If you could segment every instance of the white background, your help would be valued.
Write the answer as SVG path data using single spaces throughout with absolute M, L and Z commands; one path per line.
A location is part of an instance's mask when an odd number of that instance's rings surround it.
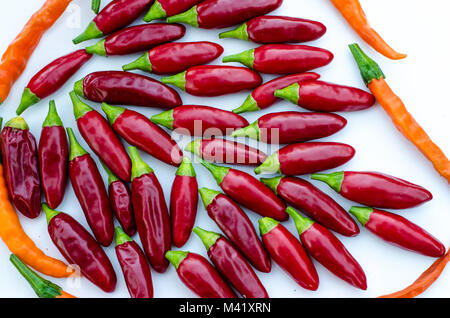
M 331 50 L 335 55 L 334 62 L 318 71 L 324 80 L 364 88 L 359 72 L 347 47 L 348 43 L 359 42 L 363 49 L 379 63 L 393 89 L 405 102 L 408 109 L 445 153 L 450 157 L 449 126 L 450 114 L 448 76 L 450 72 L 448 34 L 450 4 L 445 0 L 428 1 L 425 7 L 420 0 L 365 0 L 361 2 L 374 28 L 398 51 L 409 54 L 406 60 L 392 61 L 378 54 L 359 39 L 328 0 L 285 0 L 281 8 L 271 13 L 319 20 L 329 28 L 324 37 L 310 44 Z M 397 131 L 379 104 L 371 109 L 359 112 L 342 114 L 348 121 L 347 127 L 339 133 L 323 140 L 350 143 L 357 151 L 355 159 L 337 170 L 372 170 L 387 173 L 424 186 L 434 194 L 434 200 L 420 207 L 397 212 L 431 232 L 447 246 L 450 242 L 450 199 L 449 185 L 433 168 L 431 164 Z M 368 291 L 358 290 L 335 277 L 322 266 L 315 262 L 320 278 L 319 291 L 313 292 L 302 289 L 274 263 L 270 274 L 258 274 L 271 297 L 373 297 L 401 289 L 413 282 L 435 259 L 399 249 L 380 240 L 365 229 L 361 229 L 361 234 L 354 238 L 339 237 L 365 270 L 368 283 Z M 74 46 L 70 40 L 80 33 L 94 16 L 88 0 L 74 0 L 70 7 L 50 31 L 45 34 L 30 60 L 27 68 L 0 109 L 0 114 L 6 121 L 13 117 L 23 89 L 34 74 L 49 62 L 86 44 Z M 61 89 L 51 97 L 56 100 L 57 108 L 66 127 L 76 127 L 68 94 L 74 81 L 93 71 L 104 70 L 120 70 L 121 66 L 137 58 L 140 54 L 130 56 L 106 58 L 95 56 Z M 23 0 L 19 1 L 3 1 L 0 5 L 0 51 L 4 51 L 32 14 L 43 4 L 45 0 Z M 10 251 L 0 242 L 0 297 L 36 297 L 33 291 L 8 260 Z M 50 279 L 78 297 L 128 297 L 126 286 L 112 246 L 105 249 L 115 267 L 118 279 L 116 291 L 107 295 L 86 279 L 82 279 L 79 286 L 70 286 L 65 279 Z M 196 297 L 178 278 L 171 266 L 164 275 L 152 272 L 156 297 Z M 24 229 L 42 250 L 52 257 L 63 258 L 49 239 L 44 212 L 36 219 L 30 220 L 20 216 Z M 224 45 L 226 55 L 240 52 L 257 45 L 234 39 L 218 40 L 219 30 L 202 30 L 189 27 L 183 41 L 211 40 Z M 180 91 L 185 104 L 199 103 L 229 110 L 240 106 L 249 92 L 214 98 L 197 98 Z M 46 115 L 49 97 L 23 114 L 37 140 L 39 140 L 41 125 Z M 175 170 L 142 153 L 145 161 L 153 167 L 164 189 L 168 201 Z M 69 184 L 60 210 L 67 212 L 88 228 L 85 218 Z M 450 272 L 448 268 L 423 297 L 450 297 Z M 251 113 L 243 115 L 251 122 L 268 112 L 302 109 L 286 102 L 282 102 L 265 111 Z M 219 190 L 210 174 L 201 165 L 195 164 L 199 185 Z M 209 230 L 220 231 L 208 216 L 199 202 L 197 225 Z M 206 256 L 206 251 L 198 238 L 194 234 L 183 248 Z M 335 193 L 324 184 L 312 182 L 348 209 L 352 204 Z M 160 112 L 160 109 L 135 109 L 149 116 Z M 249 215 L 256 226 L 259 217 L 250 211 Z M 296 235 L 292 220 L 284 223 Z M 77 132 L 80 143 L 88 150 L 87 145 Z M 184 146 L 189 140 L 182 140 L 179 145 Z M 273 78 L 265 75 L 265 81 Z M 94 105 L 95 109 L 100 110 L 99 105 Z

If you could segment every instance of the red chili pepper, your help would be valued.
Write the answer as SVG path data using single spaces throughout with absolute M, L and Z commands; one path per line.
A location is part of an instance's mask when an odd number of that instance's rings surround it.
M 86 104 L 81 101 L 73 90 L 70 95 L 73 104 L 73 108 L 75 117 L 79 131 L 90 147 L 99 158 L 121 179 L 127 182 L 130 181 L 131 169 L 131 162 L 121 142 L 108 123 L 108 121 L 96 111 Z
M 132 200 L 137 228 L 142 245 L 150 263 L 154 270 L 160 273 L 165 272 L 169 264 L 165 257 L 165 253 L 171 249 L 171 234 L 170 219 L 162 188 L 152 169 L 139 157 L 138 150 L 130 145 L 129 150 L 133 165 L 132 172 Z
M 206 210 L 211 219 L 215 222 L 222 231 L 228 238 L 250 262 L 257 270 L 267 273 L 271 271 L 271 264 L 270 257 L 264 249 L 249 218 L 239 206 L 227 196 L 220 192 L 202 187 L 199 191 Z
M 296 83 L 282 89 L 275 91 L 274 96 L 286 99 L 291 102 L 304 108 L 313 111 L 328 112 L 357 111 L 369 108 L 375 104 L 375 99 L 373 95 L 363 90 L 357 88 L 319 81 L 303 81 L 305 82 Z
M 275 91 L 286 87 L 294 83 L 298 83 L 302 81 L 313 80 L 317 80 L 321 75 L 311 72 L 303 73 L 288 75 L 281 77 L 276 78 L 260 86 L 253 91 L 247 98 L 241 106 L 233 110 L 233 112 L 238 114 L 249 111 L 255 111 L 267 108 L 275 103 L 281 100 L 274 95 Z
M 182 38 L 185 34 L 186 29 L 183 25 L 175 24 L 159 24 L 155 23 L 153 24 L 132 26 L 118 31 L 93 45 L 85 48 L 86 52 L 103 56 L 124 55 L 145 51 L 162 44 Z
M 166 254 L 166 258 L 170 261 L 175 268 L 180 279 L 189 289 L 202 298 L 237 298 L 236 294 L 233 292 L 213 266 L 203 257 L 195 253 L 180 251 L 168 251 Z
M 432 199 L 432 195 L 429 191 L 422 187 L 399 178 L 376 172 L 353 172 L 348 171 L 344 172 L 337 172 L 330 174 L 313 174 L 310 178 L 327 183 L 330 187 L 343 196 L 348 199 L 366 205 L 380 208 L 401 209 L 412 208 Z
M 280 173 L 290 175 L 299 175 L 312 173 L 334 168 L 342 165 L 352 159 L 355 153 L 354 148 L 346 144 L 331 142 L 308 142 L 289 145 L 284 147 L 270 155 L 263 164 L 254 170 L 256 174 L 265 173 Z
M 402 248 L 432 257 L 439 257 L 444 255 L 446 250 L 445 246 L 434 237 L 422 228 L 403 217 L 389 212 L 365 207 L 352 207 L 350 211 L 358 220 L 361 224 L 371 232 L 386 241 Z
M 179 133 L 187 135 L 200 136 L 225 135 L 229 134 L 232 130 L 245 127 L 249 122 L 244 118 L 231 112 L 207 106 L 191 105 L 184 105 L 175 108 L 175 109 L 166 111 L 151 117 L 151 121 L 172 130 L 175 130 Z
M 289 218 L 285 211 L 286 207 L 284 203 L 271 191 L 258 180 L 249 174 L 245 172 L 231 168 L 218 166 L 200 159 L 199 159 L 202 165 L 206 167 L 211 172 L 217 183 L 224 191 L 229 196 L 234 200 L 245 207 L 263 216 L 268 216 L 284 222 Z
M 211 162 L 255 166 L 259 165 L 267 159 L 267 155 L 261 151 L 257 149 L 235 141 L 217 138 L 213 138 L 211 139 L 200 139 L 193 141 L 186 146 L 185 149 L 206 160 Z
M 235 247 L 227 240 L 222 236 L 217 233 L 206 231 L 196 226 L 193 231 L 199 236 L 208 252 L 208 256 L 211 260 L 221 275 L 245 298 L 269 298 L 267 292 L 255 272 Z
M 281 176 L 273 178 L 261 178 L 261 182 L 263 183 L 289 204 L 300 210 L 324 226 L 336 232 L 346 236 L 354 236 L 360 233 L 359 228 L 356 223 L 340 205 L 329 196 L 305 180 L 298 178 Z
M 116 235 L 116 245 L 115 249 L 118 260 L 122 270 L 129 293 L 132 298 L 153 298 L 153 285 L 150 267 L 144 253 L 137 243 L 132 240 L 119 226 L 115 229 Z
M 172 230 L 172 242 L 177 247 L 182 247 L 188 240 L 194 226 L 197 213 L 198 197 L 198 186 L 195 171 L 189 158 L 187 157 L 183 157 L 183 161 L 178 169 L 171 189 L 170 206 L 170 211 Z
M 68 160 L 69 153 L 67 137 L 61 120 L 56 110 L 55 102 L 52 100 L 49 104 L 49 109 L 47 117 L 44 121 L 40 139 L 38 152 L 39 158 L 39 164 L 42 188 L 47 204 L 53 209 L 57 208 L 62 201 L 64 196 L 67 178 Z
M 180 22 L 189 24 L 193 26 L 207 29 L 218 28 L 224 28 L 232 26 L 257 16 L 264 15 L 276 9 L 282 4 L 283 0 L 242 0 L 238 1 L 234 0 L 206 0 L 186 11 L 177 15 L 167 18 L 168 23 Z
M 143 19 L 146 23 L 156 19 L 161 19 L 175 15 L 181 13 L 204 0 L 156 0 L 148 12 Z
M 149 77 L 133 73 L 118 71 L 102 71 L 92 73 L 88 75 L 74 84 L 74 90 L 79 96 L 95 102 L 104 102 L 113 104 L 154 107 L 169 108 L 175 108 L 183 103 L 178 93 L 173 89 Z
M 313 290 L 317 290 L 319 283 L 319 278 L 315 268 L 311 260 L 306 253 L 300 243 L 284 226 L 277 221 L 266 217 L 259 220 L 259 224 L 260 234 L 264 244 L 269 253 L 276 263 L 296 281 L 301 286 L 306 289 Z
M 203 66 L 195 66 L 190 68 L 186 71 L 169 77 L 164 77 L 161 79 L 162 83 L 168 84 L 172 84 L 192 95 L 199 96 L 218 96 L 251 89 L 261 85 L 262 79 L 258 73 L 243 67 L 217 66 L 215 65 L 207 65 Z
M 151 72 L 160 75 L 178 73 L 184 71 L 190 67 L 209 63 L 215 59 L 223 53 L 223 47 L 215 43 L 203 41 L 205 42 L 202 42 L 168 43 L 152 49 L 136 60 L 122 67 L 123 71 L 127 71 L 137 69 L 147 72 Z
M 89 24 L 83 33 L 72 40 L 74 44 L 77 44 L 90 39 L 99 38 L 112 33 L 123 28 L 131 23 L 143 13 L 147 11 L 154 0 L 114 0 L 103 8 Z
M 346 119 L 336 114 L 314 113 L 310 112 L 306 113 L 289 111 L 289 112 L 270 113 L 261 117 L 250 125 L 244 128 L 239 129 L 232 132 L 230 136 L 237 137 L 247 137 L 268 143 L 275 144 L 286 144 L 303 142 L 330 136 L 342 129 L 347 123 Z
M 69 263 L 78 265 L 82 274 L 93 283 L 106 292 L 113 292 L 116 286 L 117 278 L 111 263 L 104 251 L 88 231 L 70 215 L 63 212 L 52 210 L 45 203 L 41 206 L 46 214 L 49 234 L 51 239 L 62 255 Z
M 83 49 L 81 49 L 61 57 L 55 60 L 46 66 L 34 75 L 24 90 L 19 107 L 17 108 L 16 113 L 19 115 L 29 107 L 37 103 L 42 99 L 49 96 L 54 93 L 66 83 L 92 56 Z
M 81 146 L 77 141 L 71 128 L 67 128 L 67 132 L 70 140 L 69 175 L 75 194 L 85 215 L 87 221 L 94 235 L 99 243 L 104 246 L 109 246 L 113 240 L 114 232 L 114 224 L 112 211 L 111 211 L 107 194 L 102 178 L 94 161 L 91 157 Z
M 269 44 L 237 54 L 223 57 L 223 63 L 232 62 L 239 62 L 252 69 L 259 72 L 271 74 L 288 74 L 305 72 L 320 67 L 324 66 L 330 63 L 334 57 L 332 53 L 324 49 L 302 45 L 276 44 Z
M 137 112 L 119 107 L 113 107 L 103 102 L 102 107 L 115 131 L 129 143 L 141 149 L 156 158 L 170 165 L 177 166 L 182 162 L 182 151 L 174 140 L 162 129 L 150 121 L 147 117 Z
M 352 285 L 363 290 L 367 290 L 367 285 L 365 273 L 359 264 L 348 251 L 338 238 L 323 226 L 307 218 L 302 216 L 292 208 L 288 207 L 286 211 L 293 219 L 299 234 L 302 243 L 306 251 L 315 259 L 335 275 Z
M 27 217 L 32 218 L 38 217 L 40 213 L 40 184 L 38 158 L 38 153 L 35 138 L 31 133 L 27 124 L 23 118 L 19 117 L 15 117 L 8 121 L 5 125 L 0 135 L 0 145 L 6 183 L 9 195 L 18 211 Z
M 251 41 L 262 44 L 282 43 L 291 42 L 305 42 L 315 40 L 324 35 L 326 31 L 326 27 L 320 22 L 299 18 L 280 16 L 262 16 L 251 19 L 235 29 L 228 31 L 219 34 L 219 38 L 235 38 L 247 41 Z

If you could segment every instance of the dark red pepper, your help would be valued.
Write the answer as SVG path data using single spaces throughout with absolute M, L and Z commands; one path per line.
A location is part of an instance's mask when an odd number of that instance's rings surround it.
M 55 102 L 52 100 L 49 104 L 49 113 L 44 121 L 40 139 L 38 152 L 39 156 L 39 164 L 42 189 L 44 193 L 45 199 L 50 208 L 56 209 L 63 199 L 66 185 L 69 153 L 67 137 L 61 120 L 56 110 Z
M 422 228 L 401 216 L 385 211 L 364 207 L 352 207 L 350 211 L 359 221 L 361 224 L 371 232 L 384 240 L 399 247 L 431 257 L 439 257 L 445 254 L 446 249 L 445 246 L 429 233 Z
M 20 104 L 15 113 L 19 115 L 29 107 L 37 103 L 42 99 L 49 96 L 55 92 L 60 88 L 80 69 L 82 65 L 86 63 L 92 56 L 83 49 L 81 49 L 61 57 L 55 60 L 46 66 L 34 75 L 24 90 Z
M 344 172 L 337 172 L 330 174 L 312 174 L 311 179 L 322 181 L 326 183 L 337 192 L 348 199 L 366 205 L 380 208 L 401 209 L 412 208 L 432 199 L 432 194 L 424 188 L 420 186 L 398 178 L 377 172 L 355 172 L 348 171 Z
M 70 215 L 63 212 L 52 210 L 45 203 L 41 206 L 46 214 L 49 234 L 52 241 L 66 260 L 71 264 L 75 264 L 80 267 L 81 274 L 104 291 L 111 292 L 115 290 L 117 279 L 116 274 L 110 261 L 104 251 L 88 231 Z
M 170 261 L 175 268 L 180 279 L 186 286 L 201 298 L 238 298 L 235 294 L 212 265 L 203 257 L 195 253 L 179 251 L 168 251 L 166 254 L 166 258 Z
M 315 259 L 335 275 L 352 285 L 363 290 L 367 290 L 367 285 L 365 273 L 359 264 L 335 235 L 319 224 L 307 218 L 302 216 L 292 208 L 288 207 L 286 211 L 293 219 L 299 234 L 300 239 L 306 251 Z
M 86 104 L 81 101 L 73 90 L 70 94 L 73 105 L 74 113 L 78 128 L 81 134 L 95 154 L 121 179 L 126 182 L 130 181 L 131 171 L 131 162 L 120 140 L 109 125 L 107 120 L 96 111 Z
M 308 182 L 300 178 L 279 176 L 271 179 L 261 178 L 261 182 L 268 186 L 272 191 L 283 199 L 289 204 L 300 210 L 324 226 L 334 231 L 346 236 L 355 236 L 360 232 L 357 224 L 341 206 L 329 196 Z
M 99 38 L 121 29 L 130 24 L 143 13 L 147 11 L 154 0 L 113 0 L 99 12 L 93 20 L 89 24 L 83 33 L 72 40 L 74 44 L 77 44 L 90 39 Z
M 175 108 L 183 103 L 178 93 L 173 89 L 149 77 L 128 72 L 116 71 L 102 71 L 92 73 L 88 75 L 74 84 L 74 90 L 79 96 L 95 102 L 104 102 L 113 104 L 154 107 L 169 108 Z
M 264 245 L 275 262 L 297 282 L 301 286 L 306 289 L 313 290 L 317 290 L 319 283 L 319 278 L 315 268 L 311 260 L 308 256 L 300 243 L 283 225 L 273 219 L 265 217 L 259 220 L 260 235 L 261 235 Z
M 266 160 L 263 164 L 255 169 L 255 174 L 266 173 L 280 173 L 290 175 L 299 175 L 312 173 L 334 168 L 342 165 L 352 159 L 355 153 L 354 148 L 346 144 L 331 142 L 308 142 L 288 145 L 275 152 L 270 156 Z
M 315 40 L 324 35 L 326 31 L 326 27 L 320 22 L 299 18 L 280 16 L 262 16 L 251 19 L 235 29 L 228 31 L 219 34 L 219 38 L 236 38 L 248 41 L 251 41 L 262 44 L 282 43 L 291 42 L 305 42 Z
M 116 245 L 115 249 L 118 260 L 122 270 L 129 293 L 132 298 L 153 298 L 153 285 L 150 267 L 145 256 L 145 255 L 137 243 L 132 240 L 119 226 L 115 229 L 116 235 Z
M 222 236 L 217 233 L 206 231 L 196 226 L 193 231 L 199 236 L 208 252 L 208 256 L 211 260 L 221 275 L 245 298 L 269 298 L 268 294 L 258 277 L 254 271 L 244 258 L 231 243 Z
M 223 58 L 223 63 L 232 62 L 239 62 L 252 69 L 259 72 L 271 74 L 287 74 L 304 72 L 327 65 L 331 62 L 334 57 L 332 53 L 324 49 L 302 45 L 276 44 L 269 44 L 234 55 L 227 56 Z
M 176 173 L 174 181 L 172 185 L 170 201 L 170 211 L 172 230 L 172 242 L 177 247 L 182 247 L 188 240 L 194 226 L 197 213 L 198 197 L 198 186 L 195 171 L 189 158 L 188 157 L 184 157 L 182 162 Z
M 156 0 L 148 12 L 143 19 L 146 23 L 156 19 L 161 19 L 175 15 L 181 13 L 204 0 Z
M 170 165 L 178 166 L 182 160 L 182 151 L 174 140 L 162 129 L 153 123 L 145 116 L 137 112 L 119 107 L 114 107 L 103 103 L 102 107 L 115 131 L 129 143 L 141 149 L 156 158 Z
M 8 191 L 10 197 L 17 210 L 27 217 L 32 218 L 38 217 L 40 213 L 40 183 L 37 145 L 34 137 L 31 133 L 27 124 L 22 117 L 15 117 L 8 121 L 5 125 L 0 135 L 0 145 L 5 178 Z
M 73 189 L 84 213 L 87 221 L 95 237 L 100 244 L 104 246 L 109 246 L 113 240 L 114 232 L 114 221 L 107 194 L 101 175 L 94 161 L 91 157 L 80 145 L 77 141 L 71 128 L 66 128 L 70 142 L 69 174 Z
M 275 91 L 274 96 L 286 99 L 293 103 L 311 111 L 330 112 L 357 111 L 369 108 L 375 104 L 375 99 L 373 95 L 363 90 L 357 88 L 319 81 L 303 81 L 305 82 L 295 83 L 285 88 Z
M 347 123 L 346 119 L 336 114 L 316 113 L 310 112 L 306 113 L 289 111 L 289 112 L 270 113 L 261 117 L 250 125 L 244 128 L 233 131 L 231 136 L 236 137 L 247 137 L 268 143 L 275 144 L 286 144 L 303 142 L 330 136 L 342 129 Z
M 267 273 L 271 271 L 271 264 L 270 257 L 264 249 L 249 218 L 239 206 L 227 196 L 220 192 L 202 187 L 199 191 L 206 210 L 208 214 L 211 218 L 228 238 L 250 262 L 257 270 Z
M 258 73 L 243 67 L 217 66 L 215 65 L 207 65 L 203 66 L 195 66 L 190 68 L 186 71 L 169 77 L 164 77 L 161 79 L 162 83 L 168 84 L 172 84 L 192 95 L 199 96 L 218 96 L 251 89 L 261 85 L 262 79 Z
M 152 169 L 139 157 L 138 150 L 130 145 L 129 150 L 133 165 L 132 172 L 132 200 L 137 228 L 142 245 L 149 261 L 154 270 L 160 273 L 165 272 L 169 264 L 165 257 L 165 253 L 171 249 L 171 228 L 170 219 L 162 188 Z
M 229 27 L 250 19 L 254 17 L 264 15 L 276 9 L 282 4 L 283 0 L 242 0 L 238 1 L 234 0 L 206 0 L 186 11 L 177 15 L 167 18 L 168 23 L 180 22 L 189 24 L 193 26 L 207 29 L 218 28 L 224 28 Z
M 223 53 L 223 47 L 215 43 L 203 41 L 205 42 L 195 42 L 173 43 L 164 44 L 152 49 L 136 60 L 122 67 L 124 71 L 127 71 L 136 69 L 161 75 L 177 73 L 184 71 L 190 67 L 209 63 L 215 59 Z

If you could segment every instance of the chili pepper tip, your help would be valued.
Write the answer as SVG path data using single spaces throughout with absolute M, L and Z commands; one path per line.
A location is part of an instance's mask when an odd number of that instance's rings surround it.
M 153 123 L 164 126 L 165 127 L 171 130 L 173 130 L 173 123 L 174 119 L 173 114 L 174 110 L 172 108 L 171 110 L 165 111 L 159 114 L 157 114 L 151 117 L 150 119 Z
M 133 180 L 145 174 L 153 173 L 153 169 L 144 162 L 139 155 L 137 148 L 133 146 L 129 146 L 129 150 L 130 156 L 132 163 L 132 173 L 131 180 Z
M 268 178 L 261 178 L 260 181 L 269 188 L 277 195 L 278 195 L 277 189 L 280 182 L 283 177 L 284 176 L 278 176 L 280 177 Z
M 23 113 L 26 109 L 40 101 L 40 98 L 35 95 L 29 88 L 25 88 L 22 95 L 20 104 L 16 110 L 16 114 L 19 115 Z
M 259 220 L 259 225 L 260 235 L 262 236 L 268 233 L 279 224 L 279 222 L 273 219 L 268 217 L 264 217 Z
M 377 63 L 366 55 L 359 46 L 359 45 L 355 43 L 349 45 L 350 50 L 359 68 L 364 81 L 368 85 L 374 79 L 386 78 L 383 72 Z
M 24 119 L 25 118 L 19 117 L 15 117 L 6 122 L 5 127 L 9 127 L 21 130 L 27 130 L 30 128 Z
M 112 106 L 104 102 L 102 104 L 102 109 L 107 116 L 108 120 L 112 126 L 114 124 L 116 120 L 125 110 L 124 108 L 116 106 Z
M 132 242 L 133 240 L 124 232 L 120 226 L 119 226 L 115 228 L 116 239 L 115 241 L 117 246 L 121 245 L 127 242 Z
M 365 225 L 368 221 L 370 217 L 370 215 L 373 211 L 373 209 L 368 207 L 362 207 L 354 206 L 350 208 L 349 212 L 356 217 L 361 224 L 361 225 L 365 226 Z
M 83 84 L 84 78 L 82 78 L 74 83 L 73 91 L 79 96 L 85 99 L 84 90 Z
M 70 150 L 69 161 L 71 161 L 77 157 L 79 157 L 88 154 L 82 147 L 78 142 L 76 138 L 72 129 L 73 128 L 67 127 L 66 130 L 69 138 L 70 146 Z
M 177 23 L 177 22 L 181 23 L 185 23 L 190 25 L 194 27 L 199 27 L 198 21 L 197 19 L 198 15 L 197 10 L 197 6 L 195 6 L 190 9 L 182 13 L 167 18 L 167 23 Z
M 103 36 L 103 34 L 98 28 L 95 22 L 91 21 L 85 30 L 85 31 L 71 41 L 75 44 L 78 44 L 84 41 L 96 38 L 99 38 Z
M 257 102 L 253 97 L 251 93 L 246 99 L 243 104 L 239 107 L 231 111 L 234 113 L 238 114 L 246 112 L 250 112 L 260 110 L 260 109 Z
M 147 52 L 133 62 L 132 62 L 122 66 L 123 71 L 128 71 L 138 69 L 147 72 L 152 72 L 152 65 L 149 58 L 149 53 Z
M 297 105 L 298 105 L 299 99 L 299 84 L 295 83 L 285 88 L 278 90 L 274 91 L 274 96 L 280 98 L 285 99 Z
M 276 152 L 271 155 L 258 167 L 254 169 L 255 174 L 268 173 L 280 173 L 280 163 L 278 157 L 278 152 Z
M 193 232 L 201 239 L 207 251 L 213 246 L 220 237 L 218 233 L 207 231 L 197 226 L 193 228 Z
M 182 261 L 186 258 L 189 253 L 190 252 L 182 251 L 167 251 L 165 255 L 166 259 L 168 259 L 175 268 L 176 269 L 178 269 L 179 266 Z
M 186 75 L 186 71 L 177 74 L 172 76 L 164 77 L 161 78 L 161 82 L 165 84 L 171 84 L 176 86 L 184 91 L 187 89 L 185 89 L 186 81 L 185 77 Z
M 241 63 L 249 68 L 253 69 L 254 61 L 254 53 L 255 49 L 251 49 L 240 53 L 223 57 L 222 62 L 224 63 L 233 62 L 237 62 Z
M 248 24 L 244 23 L 242 24 L 236 28 L 228 31 L 223 32 L 219 34 L 219 38 L 233 38 L 249 41 L 249 38 L 247 30 L 247 25 Z
M 297 230 L 300 236 L 302 234 L 311 227 L 314 223 L 315 222 L 308 218 L 303 216 L 294 209 L 291 207 L 287 207 L 286 209 L 286 213 L 287 213 L 291 216 L 294 221 Z
M 144 15 L 143 21 L 148 22 L 149 22 L 156 19 L 162 19 L 166 17 L 167 15 L 165 11 L 162 7 L 159 1 L 155 1 L 145 16 Z
M 321 181 L 326 183 L 333 189 L 337 192 L 339 193 L 340 192 L 342 183 L 344 179 L 344 172 L 334 172 L 336 173 L 326 174 L 313 174 L 311 175 L 311 179 Z
M 235 130 L 231 133 L 232 138 L 233 137 L 248 137 L 252 139 L 259 140 L 260 132 L 258 124 L 258 121 L 253 122 L 253 123 L 246 127 Z
M 177 170 L 176 175 L 180 176 L 184 176 L 195 177 L 196 175 L 194 168 L 189 157 L 183 156 L 182 161 L 178 169 Z
M 47 223 L 48 224 L 50 223 L 51 219 L 60 213 L 62 212 L 55 210 L 54 210 L 49 207 L 46 203 L 43 203 L 41 206 L 46 215 Z
M 56 109 L 56 105 L 54 100 L 51 100 L 49 103 L 49 110 L 47 115 L 43 123 L 42 127 L 51 127 L 56 126 L 61 127 L 64 125 L 63 124 L 60 117 L 59 116 Z
M 206 188 L 200 188 L 199 191 L 202 201 L 205 207 L 205 210 L 211 204 L 217 195 L 221 194 L 221 192 L 214 190 Z
M 86 47 L 85 50 L 87 53 L 91 54 L 95 54 L 101 56 L 105 56 L 107 55 L 105 47 L 105 41 L 104 39 L 91 46 Z

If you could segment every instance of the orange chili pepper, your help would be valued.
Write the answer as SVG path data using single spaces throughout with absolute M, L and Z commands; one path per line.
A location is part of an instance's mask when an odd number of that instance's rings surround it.
M 368 57 L 357 44 L 351 44 L 349 47 L 360 69 L 362 77 L 370 90 L 377 100 L 388 114 L 399 131 L 417 147 L 431 162 L 437 171 L 450 183 L 450 161 L 441 150 L 430 138 L 421 126 L 415 120 L 407 110 L 401 99 L 396 95 L 393 92 L 386 82 L 384 75 L 378 64 Z
M 372 29 L 362 8 L 358 0 L 330 0 L 360 37 L 377 51 L 388 58 L 395 60 L 404 58 L 408 55 L 399 53 L 392 49 L 374 29 Z
M 54 23 L 62 14 L 72 0 L 47 0 L 41 8 L 33 15 L 13 42 L 11 43 L 2 57 L 0 65 L 0 104 L 6 99 L 14 83 L 22 73 L 26 66 L 28 61 L 39 42 L 42 36 Z

